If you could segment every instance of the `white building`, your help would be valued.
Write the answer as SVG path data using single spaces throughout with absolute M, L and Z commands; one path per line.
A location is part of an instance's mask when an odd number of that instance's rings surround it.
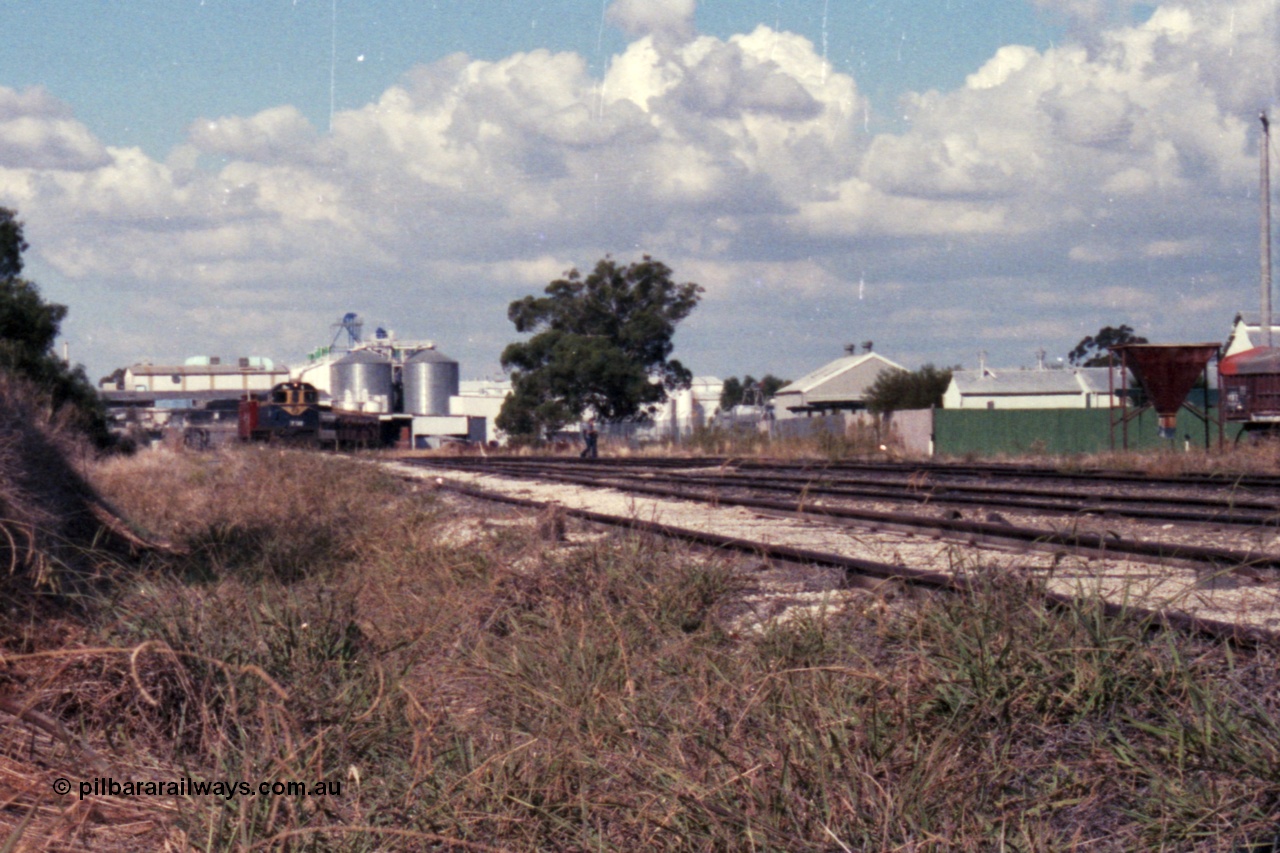
M 198 356 L 187 359 L 182 365 L 166 365 L 134 364 L 125 371 L 122 391 L 152 393 L 175 392 L 203 392 L 220 391 L 235 394 L 270 390 L 273 386 L 289 380 L 289 370 L 285 365 L 276 366 L 270 358 L 242 357 L 233 362 L 223 363 L 219 357 Z
M 1249 314 L 1239 313 L 1235 317 L 1223 357 L 1232 356 L 1250 349 L 1264 345 L 1261 323 L 1259 314 Z M 1280 310 L 1273 316 L 1272 333 L 1272 346 L 1280 346 L 1280 325 L 1275 325 L 1275 320 L 1280 319 Z
M 724 380 L 716 377 L 693 377 L 689 387 L 667 394 L 667 400 L 653 412 L 653 419 L 637 428 L 632 425 L 622 425 L 621 431 L 633 434 L 640 441 L 662 441 L 669 438 L 686 437 L 697 429 L 708 426 L 719 409 L 719 398 L 724 388 Z
M 858 411 L 866 408 L 865 402 L 866 394 L 881 373 L 887 370 L 907 370 L 904 367 L 874 352 L 867 352 L 860 355 L 853 354 L 837 359 L 781 388 L 771 400 L 778 419 L 803 414 L 826 414 L 842 411 Z
M 1036 369 L 994 369 L 985 367 L 977 370 L 958 370 L 953 372 L 951 382 L 943 396 L 943 409 L 1022 409 L 1105 408 L 1112 404 L 1110 389 L 1116 390 L 1115 404 L 1119 405 L 1119 395 L 1126 386 L 1117 367 L 1113 387 L 1108 377 L 1109 369 L 1105 367 Z
M 676 391 L 671 400 L 674 424 L 685 433 L 707 425 L 719 409 L 720 398 L 723 390 L 723 379 L 712 376 L 693 377 L 690 388 Z
M 485 418 L 486 442 L 503 441 L 506 437 L 496 428 L 495 421 L 504 403 L 512 388 L 512 383 L 508 380 L 463 380 L 459 382 L 459 394 L 450 398 L 449 407 L 451 416 L 468 416 Z

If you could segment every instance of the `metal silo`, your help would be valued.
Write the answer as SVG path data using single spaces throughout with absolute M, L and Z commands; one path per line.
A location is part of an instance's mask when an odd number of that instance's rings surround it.
M 393 366 L 389 358 L 371 350 L 355 350 L 331 365 L 331 394 L 334 407 L 349 411 L 387 413 L 391 411 L 393 396 Z
M 405 362 L 402 374 L 405 413 L 417 415 L 449 415 L 449 397 L 459 394 L 459 363 L 434 349 L 425 349 L 418 352 Z

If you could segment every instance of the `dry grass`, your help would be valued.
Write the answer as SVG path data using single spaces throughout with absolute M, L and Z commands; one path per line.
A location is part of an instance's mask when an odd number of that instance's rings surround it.
M 498 514 L 411 488 L 350 460 L 259 450 L 202 456 L 158 455 L 104 465 L 97 481 L 137 521 L 187 547 L 188 557 L 159 556 L 121 576 L 87 615 L 33 621 L 14 602 L 0 621 L 0 691 L 68 731 L 65 739 L 28 719 L 0 740 L 0 773 L 23 784 L 0 796 L 0 837 L 23 849 L 185 849 L 852 850 L 1225 850 L 1272 837 L 1280 809 L 1280 712 L 1274 649 L 1247 653 L 1103 619 L 1091 608 L 1049 614 L 1037 604 L 1037 588 L 974 565 L 981 592 L 971 598 L 876 601 L 738 636 L 727 626 L 744 579 L 735 563 L 667 542 L 633 535 L 588 535 L 571 521 L 565 543 L 539 537 L 536 517 Z M 52 777 L 131 776 L 164 779 L 341 781 L 342 795 L 322 797 L 59 798 L 47 793 Z
M 1211 474 L 1226 477 L 1251 474 L 1280 474 L 1280 443 L 1269 441 L 1253 443 L 1243 441 L 1238 445 L 1229 445 L 1220 451 L 1216 449 L 1208 451 L 1196 448 L 1189 452 L 1178 450 L 1151 451 L 1143 453 L 1119 452 L 1081 456 L 1068 460 L 1067 464 L 1075 467 L 1144 472 L 1154 475 L 1175 476 L 1185 474 Z
M 101 525 L 95 514 L 97 499 L 79 471 L 91 456 L 87 445 L 68 424 L 67 413 L 51 412 L 47 398 L 25 382 L 0 371 L 0 594 L 17 589 L 48 590 L 75 586 L 79 577 L 97 572 L 99 560 L 91 551 L 99 538 Z

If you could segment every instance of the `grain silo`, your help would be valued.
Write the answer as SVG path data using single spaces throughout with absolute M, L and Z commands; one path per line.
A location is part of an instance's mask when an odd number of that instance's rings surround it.
M 459 363 L 433 348 L 420 350 L 404 363 L 402 374 L 405 413 L 416 415 L 448 415 L 450 411 L 450 398 L 459 394 Z
M 393 366 L 390 358 L 371 350 L 354 350 L 331 365 L 331 394 L 334 408 L 356 412 L 388 413 L 392 411 L 393 393 Z

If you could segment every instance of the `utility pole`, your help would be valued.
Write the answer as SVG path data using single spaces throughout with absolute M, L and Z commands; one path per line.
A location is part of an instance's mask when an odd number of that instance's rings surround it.
M 1271 238 L 1269 160 L 1269 124 L 1267 114 L 1264 110 L 1260 116 L 1262 131 L 1260 142 L 1261 258 L 1262 346 L 1272 347 Z

